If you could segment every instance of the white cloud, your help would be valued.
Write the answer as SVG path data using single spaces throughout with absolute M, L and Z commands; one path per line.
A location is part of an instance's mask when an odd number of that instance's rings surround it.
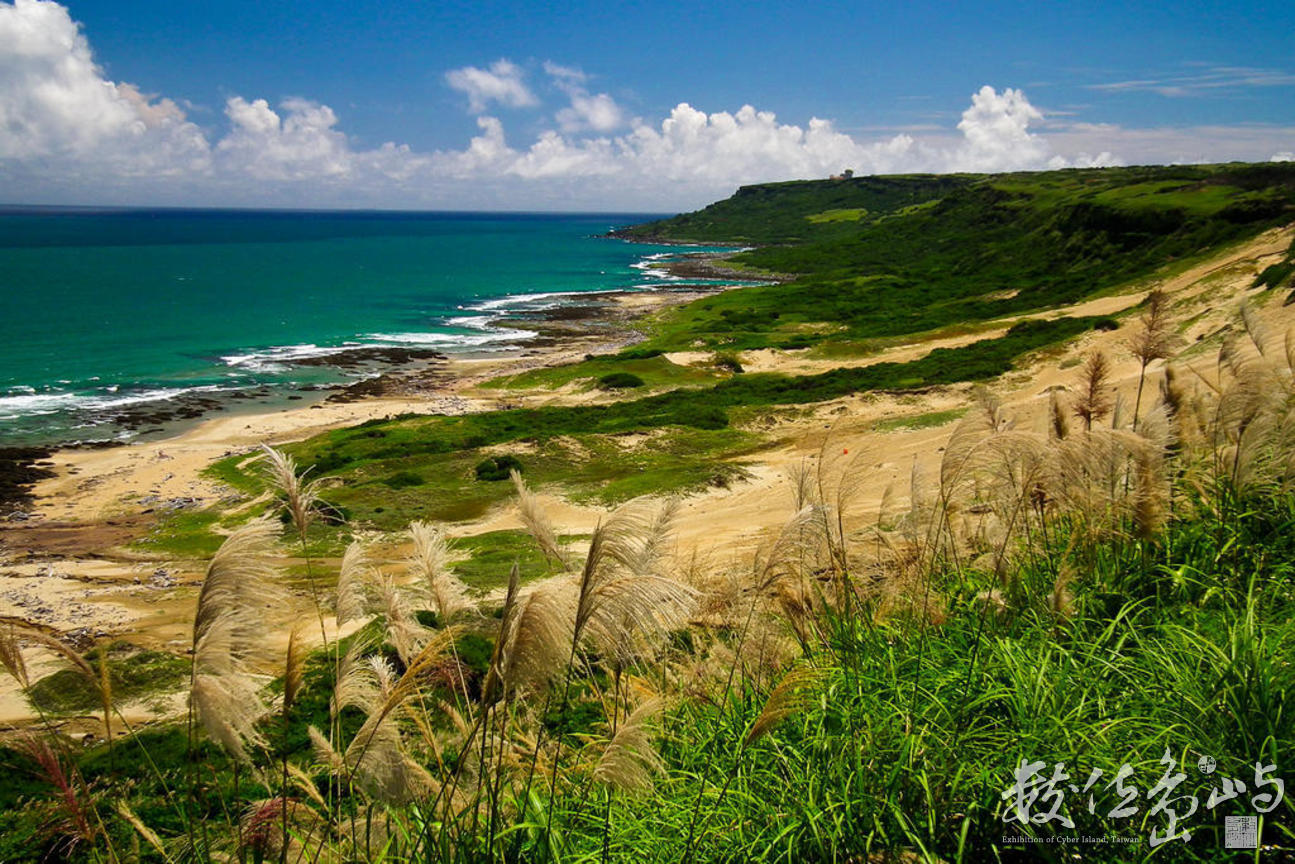
M 445 78 L 449 86 L 466 94 L 469 99 L 469 110 L 475 113 L 485 111 L 492 102 L 516 108 L 538 105 L 538 100 L 523 82 L 523 69 L 506 59 L 496 60 L 488 69 L 468 66 L 446 72 Z
M 564 66 L 546 60 L 543 65 L 544 70 L 553 80 L 556 86 L 569 97 L 570 104 L 556 113 L 555 118 L 561 131 L 568 134 L 587 131 L 606 133 L 625 126 L 627 121 L 623 110 L 608 93 L 590 94 L 585 86 L 589 76 L 577 67 Z
M 582 84 L 587 80 L 588 76 L 584 71 L 576 67 L 562 65 L 546 60 L 543 64 L 544 71 L 551 77 L 560 81 Z
M 1171 98 L 1185 98 L 1218 91 L 1229 92 L 1247 88 L 1282 87 L 1295 86 L 1295 74 L 1279 69 L 1248 67 L 1214 66 L 1192 75 L 1182 75 L 1126 80 L 1089 85 L 1087 89 L 1103 92 L 1149 92 Z
M 1008 89 L 1001 94 L 987 86 L 976 93 L 959 126 L 963 138 L 951 142 L 927 143 L 904 133 L 875 142 L 863 142 L 836 130 L 830 121 L 812 117 L 806 127 L 781 123 L 775 115 L 747 105 L 736 112 L 707 113 L 681 102 L 656 126 L 639 120 L 622 136 L 585 138 L 546 132 L 508 170 L 529 179 L 559 176 L 617 177 L 619 187 L 646 196 L 687 186 L 690 193 L 708 199 L 743 183 L 823 176 L 849 168 L 860 174 L 906 171 L 995 171 L 1046 167 L 1051 155 L 1046 141 L 1027 130 L 1030 123 L 1042 118 L 1020 91 Z
M 467 148 L 462 151 L 444 151 L 434 154 L 431 161 L 432 174 L 466 180 L 504 172 L 515 160 L 518 154 L 506 144 L 502 123 L 496 118 L 488 116 L 476 118 L 481 134 L 472 138 Z
M 606 92 L 592 95 L 577 93 L 571 95 L 571 105 L 557 112 L 556 117 L 562 131 L 570 133 L 587 130 L 598 132 L 609 132 L 621 127 L 625 122 L 623 112 L 619 105 Z
M 282 117 L 271 109 L 265 99 L 248 101 L 239 96 L 228 99 L 225 112 L 232 125 L 230 133 L 219 142 L 216 149 L 226 171 L 243 172 L 259 180 L 283 180 L 341 177 L 351 174 L 354 158 L 345 135 L 333 128 L 339 121 L 330 107 L 300 99 L 285 100 L 280 107 L 285 112 Z
M 39 203 L 149 203 L 539 209 L 678 209 L 696 207 L 728 194 L 740 184 L 825 176 L 850 168 L 860 175 L 907 172 L 996 171 L 1133 163 L 1291 159 L 1295 129 L 1265 125 L 1145 129 L 1082 123 L 1038 110 L 1020 89 L 983 87 L 973 93 L 956 129 L 913 128 L 886 135 L 874 130 L 845 134 L 824 118 L 791 124 L 748 104 L 735 111 L 708 112 L 683 102 L 655 121 L 631 117 L 607 94 L 589 92 L 590 75 L 575 67 L 544 63 L 553 87 L 565 96 L 548 130 L 511 145 L 500 118 L 483 114 L 486 104 L 520 107 L 538 103 L 519 67 L 503 59 L 484 69 L 464 67 L 445 76 L 479 110 L 478 131 L 463 148 L 421 152 L 393 141 L 368 150 L 355 144 L 332 107 L 300 97 L 277 102 L 237 95 L 227 99 L 220 129 L 204 131 L 189 121 L 174 100 L 145 95 L 131 84 L 106 80 L 94 61 L 89 44 L 62 5 L 36 0 L 0 1 L 0 175 L 6 200 Z
M 1289 151 L 1283 151 L 1273 155 L 1269 161 L 1274 162 L 1295 162 L 1295 152 Z
M 135 86 L 106 81 L 93 60 L 88 42 L 62 5 L 37 0 L 18 0 L 12 5 L 0 4 L 0 160 L 38 161 L 52 168 L 82 172 L 104 165 L 120 176 L 200 171 L 204 169 L 209 154 L 205 138 L 173 101 L 145 96 Z
M 954 164 L 967 171 L 1003 171 L 1037 167 L 1045 162 L 1048 152 L 1047 144 L 1038 136 L 1028 131 L 1029 124 L 1043 121 L 1043 114 L 1031 105 L 1021 90 L 1005 88 L 1001 94 L 987 84 L 972 96 L 972 106 L 965 110 L 957 128 L 963 133 L 965 140 L 953 157 Z
M 1269 160 L 1274 152 L 1289 149 L 1286 145 L 1295 139 L 1295 128 L 1263 124 L 1211 125 L 1133 128 L 1101 123 L 1053 124 L 1045 138 L 1053 152 L 1072 154 L 1107 151 L 1116 154 L 1122 164 L 1177 164 L 1237 161 L 1259 162 Z

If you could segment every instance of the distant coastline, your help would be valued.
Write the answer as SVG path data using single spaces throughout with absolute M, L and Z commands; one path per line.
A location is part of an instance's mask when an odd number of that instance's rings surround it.
M 480 368 L 490 369 L 490 374 L 510 374 L 597 353 L 620 350 L 643 340 L 634 322 L 658 310 L 748 282 L 723 276 L 732 272 L 715 263 L 732 253 L 682 252 L 678 256 L 657 254 L 640 261 L 639 270 L 657 270 L 660 281 L 655 286 L 609 291 L 507 297 L 488 302 L 501 312 L 489 322 L 492 330 L 516 332 L 516 338 L 497 340 L 497 347 L 442 351 L 433 349 L 356 345 L 291 358 L 291 364 L 304 368 L 334 368 L 356 375 L 352 380 L 285 388 L 266 385 L 251 389 L 179 394 L 166 399 L 141 401 L 105 412 L 94 432 L 112 431 L 115 435 L 74 440 L 28 440 L 0 447 L 0 518 L 20 516 L 31 503 L 31 487 L 54 474 L 52 459 L 61 452 L 122 447 L 148 442 L 165 442 L 216 418 L 263 417 L 268 413 L 284 415 L 287 427 L 295 425 L 286 415 L 301 417 L 303 426 L 315 425 L 314 409 L 357 403 L 428 400 L 428 413 L 447 413 L 446 398 L 466 376 L 481 378 Z M 529 301 L 532 308 L 516 308 L 516 300 Z
M 610 225 L 625 224 L 639 215 L 489 214 L 0 207 L 0 431 L 0 446 L 101 446 L 171 435 L 212 414 L 236 414 L 427 387 L 447 354 L 494 354 L 546 345 L 569 332 L 579 318 L 598 330 L 597 313 L 617 291 L 638 293 L 733 277 L 695 269 L 685 277 L 663 265 L 676 248 L 601 240 Z

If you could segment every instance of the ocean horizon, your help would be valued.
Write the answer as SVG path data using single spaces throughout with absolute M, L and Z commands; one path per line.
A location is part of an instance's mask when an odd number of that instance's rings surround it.
M 372 366 L 358 367 L 347 359 L 377 349 L 453 352 L 514 350 L 536 334 L 506 318 L 549 310 L 607 292 L 652 290 L 682 282 L 653 264 L 679 248 L 602 237 L 610 229 L 654 218 L 646 213 L 519 213 L 0 206 L 0 445 L 127 441 L 141 433 L 118 422 L 123 411 L 146 405 L 163 411 L 178 399 L 282 399 L 286 393 L 328 388 L 378 373 Z

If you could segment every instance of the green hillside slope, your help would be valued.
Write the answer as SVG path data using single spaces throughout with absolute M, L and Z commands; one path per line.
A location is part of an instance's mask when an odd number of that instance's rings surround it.
M 668 349 L 690 346 L 803 347 L 824 341 L 899 335 L 1069 303 L 1206 254 L 1295 218 L 1295 163 L 1099 169 L 984 176 L 858 178 L 751 186 L 698 212 L 624 229 L 616 236 L 680 241 L 764 243 L 733 258 L 738 265 L 800 275 L 790 283 L 750 288 L 703 300 L 667 315 L 650 347 Z

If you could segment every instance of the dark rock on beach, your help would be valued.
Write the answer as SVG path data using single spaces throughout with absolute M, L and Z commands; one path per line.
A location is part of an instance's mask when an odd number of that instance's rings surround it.
M 55 476 L 52 463 L 47 461 L 52 454 L 51 449 L 39 447 L 0 447 L 0 519 L 15 513 L 22 514 L 24 508 L 32 503 L 31 488 L 40 480 Z

